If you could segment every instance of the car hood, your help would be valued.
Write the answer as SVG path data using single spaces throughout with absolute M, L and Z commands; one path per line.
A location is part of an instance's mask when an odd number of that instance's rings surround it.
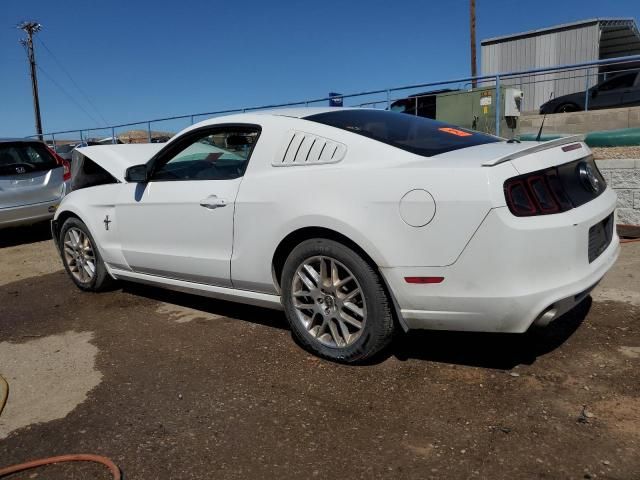
M 493 166 L 538 152 L 550 149 L 570 143 L 580 142 L 584 140 L 584 136 L 580 135 L 575 135 L 558 138 L 553 140 L 540 142 L 534 141 L 510 142 L 500 142 L 483 144 L 453 151 L 431 157 L 432 161 L 442 162 L 443 165 L 451 168 L 488 167 Z
M 574 93 L 566 94 L 561 96 L 555 97 L 541 105 L 541 107 L 548 106 L 554 106 L 559 105 L 563 103 L 570 102 L 575 103 L 579 105 L 581 101 L 583 101 L 585 96 L 585 92 L 576 92 Z
M 105 170 L 120 182 L 124 182 L 126 170 L 131 166 L 145 163 L 151 159 L 155 154 L 163 148 L 164 144 L 115 144 L 111 145 L 90 146 L 76 149 L 79 153 L 93 161 Z

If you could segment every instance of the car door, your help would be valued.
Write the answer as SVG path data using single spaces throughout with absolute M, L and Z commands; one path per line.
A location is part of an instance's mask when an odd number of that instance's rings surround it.
M 225 125 L 205 128 L 187 132 L 184 137 L 172 142 L 147 165 L 148 182 L 126 184 L 116 206 L 115 214 L 123 255 L 130 268 L 136 272 L 200 283 L 222 286 L 231 286 L 230 265 L 233 243 L 233 221 L 235 200 L 250 156 L 260 131 L 259 127 L 248 125 Z
M 619 108 L 623 106 L 623 94 L 634 84 L 636 76 L 635 72 L 619 74 L 612 78 L 598 85 L 591 90 L 591 97 L 589 101 L 589 109 Z

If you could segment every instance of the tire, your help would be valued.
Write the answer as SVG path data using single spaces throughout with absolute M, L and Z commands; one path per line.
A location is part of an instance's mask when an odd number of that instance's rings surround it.
M 394 325 L 390 301 L 379 273 L 357 253 L 339 242 L 326 239 L 311 239 L 301 243 L 292 250 L 285 262 L 282 274 L 282 293 L 284 309 L 294 337 L 303 348 L 320 357 L 342 363 L 361 363 L 373 357 L 384 349 L 393 338 Z
M 578 106 L 572 103 L 568 103 L 560 105 L 556 108 L 555 113 L 563 113 L 576 112 L 580 110 Z
M 59 249 L 66 272 L 79 289 L 86 291 L 96 292 L 109 290 L 115 285 L 115 281 L 109 274 L 94 240 L 86 225 L 79 218 L 71 217 L 66 220 L 62 226 L 58 240 Z

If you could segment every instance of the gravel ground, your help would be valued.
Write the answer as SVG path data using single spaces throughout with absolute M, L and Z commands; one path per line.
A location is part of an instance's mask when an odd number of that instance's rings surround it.
M 84 452 L 111 456 L 130 479 L 365 478 L 532 479 L 636 479 L 640 478 L 640 302 L 639 243 L 624 244 L 618 264 L 586 302 L 547 329 L 523 335 L 485 335 L 418 331 L 398 338 L 384 359 L 370 366 L 346 367 L 317 359 L 294 345 L 282 313 L 133 285 L 103 294 L 80 293 L 60 268 L 45 230 L 23 230 L 2 235 L 0 246 L 0 354 L 42 348 L 43 358 L 32 355 L 0 365 L 8 381 L 30 386 L 11 397 L 7 409 L 29 410 L 31 391 L 40 396 L 44 387 L 51 404 L 41 403 L 31 423 L 14 430 L 0 442 L 0 466 L 51 455 Z M 91 465 L 58 465 L 13 478 L 109 478 L 105 472 Z M 52 412 L 61 390 L 78 390 L 78 395 L 65 395 L 68 414 Z M 72 376 L 89 376 L 92 382 L 80 382 Z M 65 361 L 52 361 L 58 353 Z M 42 382 L 43 370 L 51 376 Z
M 593 152 L 595 159 L 640 159 L 640 146 L 630 146 L 628 147 L 596 147 L 590 148 Z

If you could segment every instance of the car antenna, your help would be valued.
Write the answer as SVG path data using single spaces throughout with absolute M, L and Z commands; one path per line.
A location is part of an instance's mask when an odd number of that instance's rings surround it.
M 542 132 L 543 130 L 544 124 L 547 114 L 546 112 L 543 117 L 539 131 L 537 135 L 536 140 L 538 142 L 540 141 Z M 551 92 L 549 99 L 549 101 L 553 98 L 554 94 L 554 92 Z

